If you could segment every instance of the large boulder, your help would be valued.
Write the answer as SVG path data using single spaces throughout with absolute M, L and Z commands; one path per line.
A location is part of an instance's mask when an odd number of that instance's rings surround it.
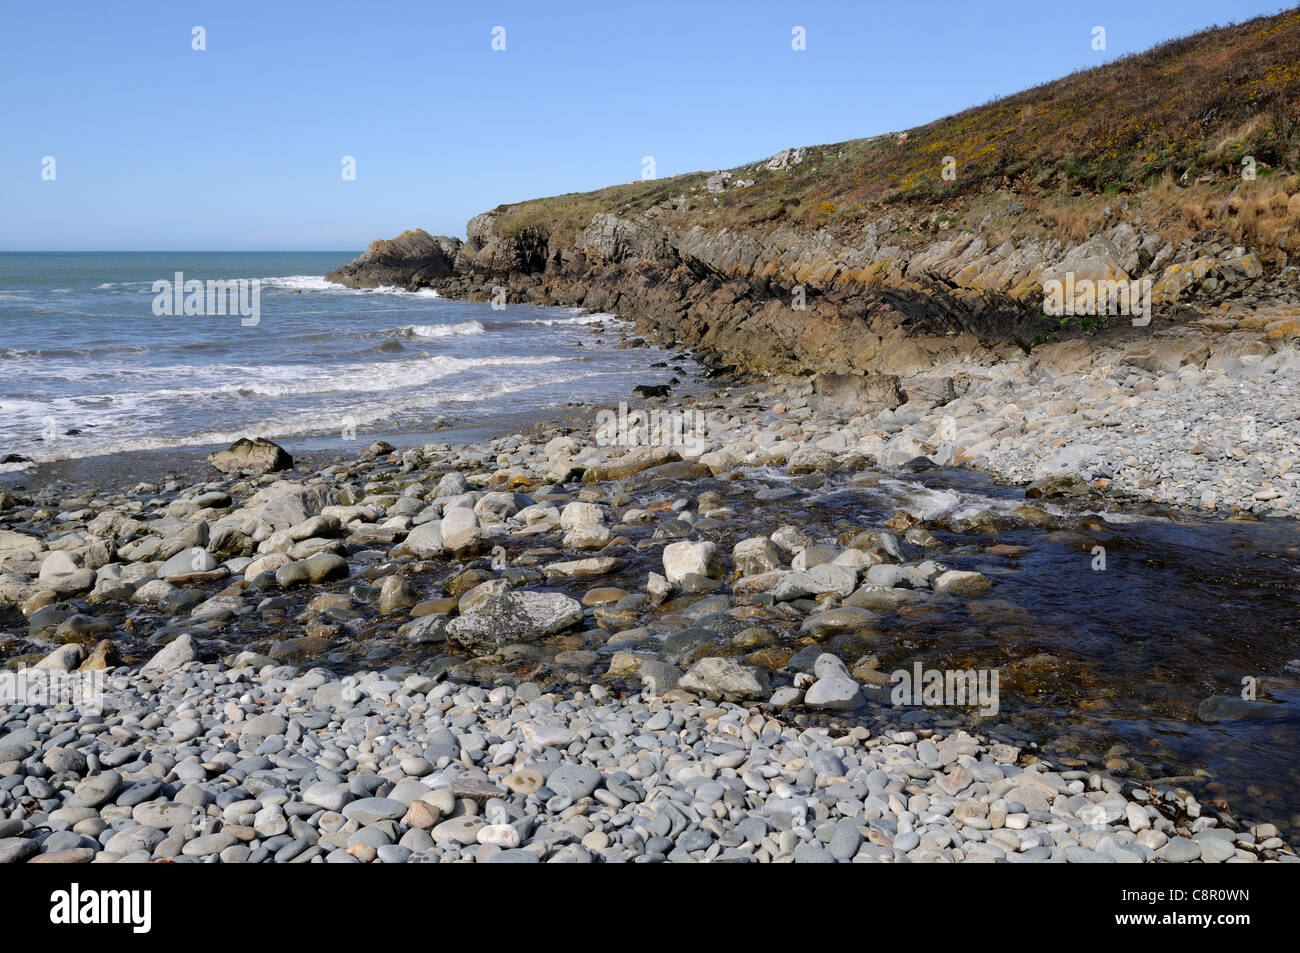
M 583 607 L 575 600 L 558 592 L 510 591 L 490 596 L 470 611 L 452 620 L 446 627 L 446 641 L 476 655 L 493 654 L 505 646 L 517 642 L 535 642 L 576 625 L 583 619 Z
M 693 542 L 686 539 L 667 545 L 662 554 L 665 575 L 670 583 L 680 583 L 685 576 L 691 573 L 712 578 L 721 578 L 725 571 L 722 555 L 715 543 L 707 541 Z
M 334 492 L 324 485 L 302 485 L 282 481 L 258 491 L 245 503 L 245 510 L 251 512 L 241 528 L 243 532 L 252 536 L 259 542 L 276 530 L 287 530 L 304 522 L 334 502 Z
M 395 286 L 410 289 L 426 286 L 429 282 L 452 274 L 456 256 L 462 244 L 458 238 L 432 235 L 419 228 L 406 231 L 393 239 L 373 241 L 362 255 L 325 276 L 326 280 L 352 288 Z
M 740 576 L 750 576 L 778 569 L 781 565 L 781 552 L 773 542 L 766 537 L 751 537 L 736 544 L 732 552 L 732 559 L 735 570 Z
M 900 406 L 906 400 L 898 377 L 894 375 L 829 374 L 825 372 L 814 377 L 814 408 L 823 413 L 848 413 L 854 416 L 874 416 L 885 410 Z
M 47 550 L 44 542 L 39 538 L 7 529 L 0 529 L 0 558 L 17 553 L 39 553 Z
M 420 525 L 411 530 L 406 539 L 402 545 L 405 550 L 418 557 L 434 557 L 442 554 L 445 549 L 442 536 L 441 521 L 434 520 Z
M 863 700 L 860 686 L 852 677 L 842 661 L 833 654 L 823 652 L 814 662 L 814 673 L 816 680 L 806 691 L 804 702 L 810 708 L 830 710 L 851 710 L 859 706 Z
M 282 448 L 266 438 L 240 438 L 227 449 L 210 453 L 207 458 L 209 463 L 223 473 L 239 471 L 276 472 L 290 469 L 293 465 L 292 457 Z
M 446 509 L 439 526 L 443 546 L 447 550 L 459 556 L 471 555 L 483 549 L 485 545 L 476 514 L 471 508 L 458 506 Z
M 680 680 L 678 687 L 704 697 L 729 701 L 740 701 L 767 697 L 769 689 L 768 673 L 756 667 L 744 664 L 734 658 L 724 657 L 706 657 L 697 662 Z
M 186 633 L 180 635 L 164 647 L 140 668 L 141 674 L 154 673 L 169 673 L 189 662 L 194 661 L 198 656 L 196 647 L 190 635 Z

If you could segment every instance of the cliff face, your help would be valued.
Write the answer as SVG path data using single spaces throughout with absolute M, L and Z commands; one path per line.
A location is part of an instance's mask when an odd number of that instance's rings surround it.
M 1300 15 L 1295 10 L 1186 38 L 897 135 L 789 150 L 734 170 L 684 175 L 497 207 L 470 220 L 465 241 L 410 232 L 372 248 L 329 278 L 348 284 L 432 286 L 447 296 L 486 299 L 502 288 L 508 300 L 586 307 L 633 319 L 655 341 L 680 343 L 722 362 L 781 371 L 877 371 L 906 374 L 954 354 L 1024 348 L 1076 334 L 1145 335 L 1196 316 L 1210 316 L 1221 331 L 1252 321 L 1273 336 L 1290 336 L 1287 311 L 1300 293 Z M 1081 294 L 1063 316 L 1044 314 L 1045 287 L 1056 280 L 1074 290 L 1083 281 L 1138 282 L 1152 320 L 1134 328 L 1131 314 L 1090 315 Z M 1249 312 L 1278 304 L 1283 312 L 1273 325 Z
M 764 233 L 708 232 L 698 225 L 681 232 L 666 222 L 673 204 L 627 217 L 599 212 L 574 245 L 556 247 L 539 227 L 503 237 L 494 229 L 500 213 L 484 213 L 469 222 L 466 242 L 442 238 L 423 243 L 453 252 L 449 268 L 433 268 L 424 253 L 405 260 L 370 252 L 328 277 L 351 285 L 433 286 L 446 296 L 485 300 L 501 287 L 510 301 L 585 307 L 635 320 L 643 332 L 659 342 L 679 342 L 719 361 L 757 370 L 912 373 L 947 357 L 982 349 L 1015 349 L 1061 331 L 1061 319 L 1043 313 L 1043 283 L 1054 278 L 1150 279 L 1154 328 L 1223 306 L 1242 314 L 1255 305 L 1297 300 L 1300 278 L 1294 265 L 1269 276 L 1251 249 L 1188 241 L 1179 244 L 1123 221 L 1075 245 L 1038 237 L 995 242 L 978 229 L 909 248 L 894 236 L 896 218 L 887 214 L 866 229 L 856 244 L 846 244 L 823 230 L 808 235 L 782 225 Z M 1133 327 L 1129 316 L 1107 318 L 1113 334 Z

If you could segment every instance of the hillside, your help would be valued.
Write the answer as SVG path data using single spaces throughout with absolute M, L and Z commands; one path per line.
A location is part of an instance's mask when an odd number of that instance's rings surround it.
M 848 232 L 893 207 L 929 211 L 917 218 L 937 226 L 955 220 L 970 203 L 995 192 L 1034 200 L 1018 214 L 1049 227 L 1076 224 L 1052 219 L 1074 204 L 1071 199 L 1156 192 L 1162 204 L 1192 206 L 1186 223 L 1191 227 L 1215 221 L 1213 203 L 1204 201 L 1221 190 L 1194 187 L 1240 183 L 1243 158 L 1253 156 L 1261 184 L 1300 167 L 1300 10 L 1231 27 L 1204 31 L 919 127 L 882 136 L 796 150 L 784 161 L 761 161 L 732 170 L 720 194 L 707 188 L 711 173 L 703 172 L 524 202 L 498 208 L 498 232 L 506 237 L 529 227 L 542 227 L 558 244 L 572 244 L 598 211 L 627 216 L 683 194 L 692 196 L 675 225 L 738 228 L 768 227 L 778 223 Z M 1230 209 L 1243 233 L 1276 235 L 1285 203 L 1272 208 L 1265 198 L 1254 217 L 1271 221 L 1250 223 L 1244 209 Z M 955 158 L 955 179 L 943 179 L 945 157 Z M 1278 190 L 1296 194 L 1300 182 L 1291 181 Z M 1177 186 L 1192 186 L 1191 191 L 1168 195 Z
M 937 354 L 935 340 L 960 338 L 962 347 L 1014 341 L 1023 349 L 1065 335 L 1126 327 L 1128 320 L 1049 318 L 1042 311 L 1044 281 L 1063 274 L 1151 282 L 1155 325 L 1294 301 L 1300 285 L 1300 9 L 1234 26 L 1212 29 L 906 131 L 830 145 L 793 148 L 734 170 L 703 172 L 500 206 L 469 221 L 466 242 L 409 232 L 419 249 L 397 253 L 383 242 L 331 277 L 352 284 L 406 282 L 437 287 L 447 294 L 481 299 L 500 286 L 510 299 L 611 310 L 636 320 L 654 337 L 684 342 L 735 363 L 784 370 L 878 367 L 896 361 L 920 365 Z

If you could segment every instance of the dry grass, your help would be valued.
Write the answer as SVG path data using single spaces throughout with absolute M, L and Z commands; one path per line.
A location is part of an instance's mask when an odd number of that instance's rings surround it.
M 1226 205 L 1225 230 L 1237 243 L 1249 246 L 1256 251 L 1266 266 L 1280 266 L 1300 249 L 1300 188 L 1293 175 L 1288 182 L 1270 181 L 1247 190 L 1243 196 L 1235 197 Z
M 1230 185 L 1197 185 L 1182 189 L 1163 183 L 1145 193 L 1134 207 L 1175 243 L 1187 239 L 1203 239 L 1213 235 L 1227 243 L 1251 247 L 1267 268 L 1279 268 L 1300 251 L 1300 175 L 1275 175 L 1253 181 L 1240 181 Z
M 1297 252 L 1296 181 L 1285 172 L 1300 169 L 1300 9 L 1234 26 L 1207 30 L 1095 69 L 1084 71 L 905 132 L 807 148 L 803 162 L 784 170 L 769 170 L 756 163 L 733 171 L 754 185 L 716 195 L 706 192 L 704 172 L 502 206 L 499 225 L 506 235 L 537 227 L 564 244 L 572 241 L 597 212 L 635 213 L 677 196 L 681 203 L 675 225 L 746 229 L 781 223 L 804 229 L 829 228 L 848 237 L 886 210 L 899 209 L 913 222 L 961 219 L 992 196 L 1015 196 L 1026 209 L 1017 220 L 1078 241 L 1115 216 L 1119 201 L 1184 237 L 1219 228 L 1235 240 L 1259 242 L 1266 263 Z M 1253 156 L 1260 177 L 1253 184 L 1241 181 L 1242 159 Z M 957 180 L 947 182 L 940 173 L 947 156 L 956 159 Z

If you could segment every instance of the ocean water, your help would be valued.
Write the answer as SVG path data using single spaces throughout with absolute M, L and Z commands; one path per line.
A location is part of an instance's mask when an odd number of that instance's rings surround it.
M 442 300 L 431 289 L 413 293 L 394 288 L 351 290 L 324 281 L 323 275 L 356 256 L 352 252 L 328 253 L 0 253 L 0 457 L 16 453 L 40 463 L 132 451 L 223 446 L 242 436 L 262 436 L 313 449 L 427 434 L 444 421 L 459 425 L 558 407 L 568 401 L 615 402 L 638 383 L 665 381 L 672 371 L 650 366 L 670 355 L 651 349 L 618 349 L 614 316 L 516 304 L 494 311 L 489 304 Z M 260 279 L 257 324 L 238 315 L 155 315 L 155 280 L 173 281 L 178 271 L 188 280 Z

